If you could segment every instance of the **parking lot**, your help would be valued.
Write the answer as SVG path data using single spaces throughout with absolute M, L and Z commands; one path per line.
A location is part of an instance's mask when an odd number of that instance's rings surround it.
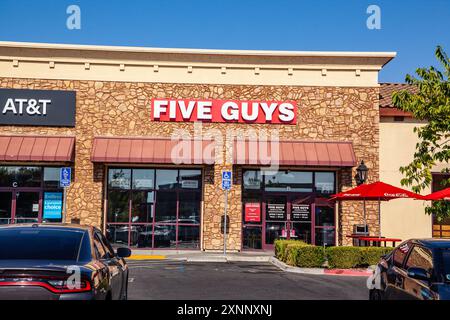
M 130 261 L 129 299 L 184 299 L 217 300 L 226 299 L 230 300 L 247 299 L 275 300 L 280 299 L 321 299 L 342 299 L 347 300 L 362 299 L 367 300 L 366 277 L 357 277 L 322 275 L 293 274 L 282 271 L 269 263 L 256 262 L 198 263 L 179 261 L 162 261 Z

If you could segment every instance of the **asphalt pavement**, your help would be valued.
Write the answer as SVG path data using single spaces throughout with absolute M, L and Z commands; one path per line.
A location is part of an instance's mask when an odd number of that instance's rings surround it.
M 128 299 L 177 300 L 195 299 L 202 300 L 240 300 L 244 299 L 271 300 L 285 299 L 290 300 L 368 300 L 368 294 L 365 277 L 297 274 L 285 272 L 267 262 L 195 262 L 160 260 L 154 261 L 129 261 L 130 273 Z

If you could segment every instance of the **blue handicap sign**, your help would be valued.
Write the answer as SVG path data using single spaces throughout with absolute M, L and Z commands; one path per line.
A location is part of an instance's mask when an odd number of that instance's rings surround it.
M 230 171 L 223 171 L 222 174 L 222 189 L 225 190 L 229 190 L 231 189 L 232 181 L 231 183 L 232 177 L 232 172 Z
M 60 187 L 69 187 L 71 182 L 71 168 L 69 167 L 64 167 L 60 169 Z

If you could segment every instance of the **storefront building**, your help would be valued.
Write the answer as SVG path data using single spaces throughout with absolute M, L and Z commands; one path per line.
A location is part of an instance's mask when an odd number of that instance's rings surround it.
M 363 222 L 361 203 L 352 202 L 336 203 L 329 201 L 330 194 L 354 187 L 357 162 L 364 160 L 370 171 L 369 182 L 379 180 L 379 70 L 394 57 L 393 53 L 237 51 L 166 49 L 13 43 L 0 43 L 0 223 L 41 222 L 62 222 L 62 191 L 58 184 L 60 167 L 72 166 L 73 178 L 67 194 L 67 222 L 97 225 L 116 245 L 128 245 L 134 248 L 222 250 L 225 194 L 221 187 L 222 171 L 233 172 L 232 187 L 228 195 L 227 248 L 232 251 L 271 249 L 275 239 L 280 237 L 298 239 L 320 245 L 348 245 L 354 226 Z M 379 231 L 376 207 L 369 205 L 367 214 L 370 233 Z

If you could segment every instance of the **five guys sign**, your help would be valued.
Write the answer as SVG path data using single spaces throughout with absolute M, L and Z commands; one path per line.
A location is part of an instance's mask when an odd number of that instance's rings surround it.
M 225 100 L 205 100 L 183 99 L 152 99 L 152 107 L 151 120 L 158 121 L 187 122 L 192 122 L 196 121 L 203 122 L 213 122 L 232 123 L 287 124 L 296 125 L 296 102 L 290 101 L 276 102 L 278 101 L 247 101 Z

